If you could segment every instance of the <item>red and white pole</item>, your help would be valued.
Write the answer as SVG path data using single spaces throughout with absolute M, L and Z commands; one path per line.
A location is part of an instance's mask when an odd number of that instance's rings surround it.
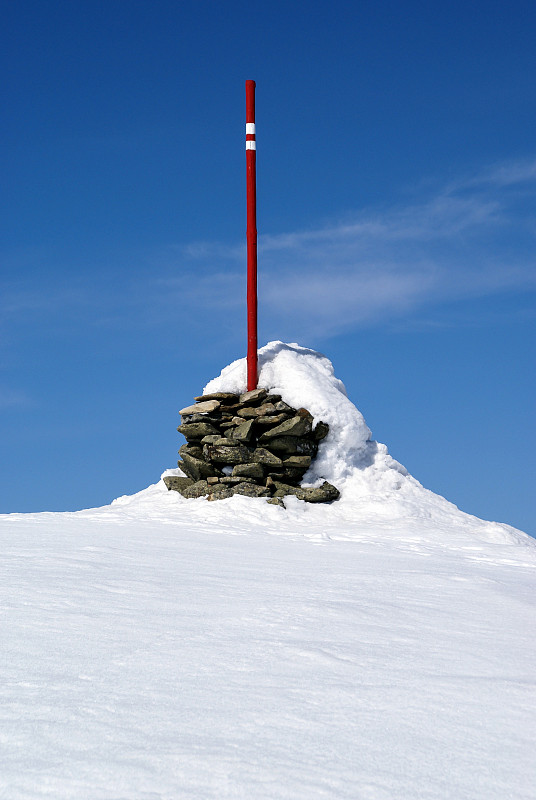
M 255 124 L 255 81 L 246 79 L 246 157 L 247 179 L 247 343 L 247 391 L 257 388 L 258 369 L 257 358 L 257 240 L 256 217 L 256 147 Z

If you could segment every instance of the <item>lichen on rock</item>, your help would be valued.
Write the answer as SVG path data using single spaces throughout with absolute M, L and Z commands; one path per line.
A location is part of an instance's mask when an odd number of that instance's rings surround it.
M 195 398 L 195 403 L 182 409 L 181 414 L 182 421 L 177 430 L 185 436 L 187 443 L 181 446 L 178 466 L 187 477 L 167 476 L 165 482 L 169 490 L 177 491 L 188 499 L 206 496 L 209 500 L 226 499 L 236 494 L 251 497 L 263 497 L 276 504 L 284 506 L 283 497 L 293 495 L 306 502 L 331 502 L 339 497 L 339 491 L 326 481 L 320 487 L 302 487 L 300 483 L 318 452 L 318 443 L 329 434 L 329 425 L 319 420 L 313 428 L 313 415 L 305 408 L 294 408 L 280 399 L 281 395 L 263 388 L 239 394 L 229 392 L 215 392 Z

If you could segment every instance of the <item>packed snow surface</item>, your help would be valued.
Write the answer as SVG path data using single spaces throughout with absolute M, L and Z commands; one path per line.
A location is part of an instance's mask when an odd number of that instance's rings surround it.
M 14 514 L 1 516 L 0 606 L 2 613 L 0 676 L 0 799 L 123 800 L 344 798 L 362 800 L 533 800 L 536 781 L 535 648 L 536 545 L 532 539 L 508 526 L 479 520 L 422 487 L 376 442 L 324 356 L 297 346 L 273 342 L 260 352 L 260 385 L 278 391 L 293 407 L 303 406 L 331 426 L 308 482 L 326 479 L 341 488 L 341 499 L 330 505 L 311 505 L 286 497 L 286 510 L 242 495 L 215 502 L 185 499 L 160 482 L 133 496 L 119 498 L 109 506 L 73 513 Z M 245 362 L 229 365 L 204 391 L 245 390 Z

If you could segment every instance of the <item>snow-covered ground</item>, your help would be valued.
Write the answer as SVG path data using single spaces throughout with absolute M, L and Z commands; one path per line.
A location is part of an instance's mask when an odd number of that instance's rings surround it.
M 188 500 L 166 489 L 163 481 L 106 507 L 73 513 L 16 514 L 0 516 L 0 642 L 0 797 L 9 800 L 44 798 L 87 800 L 178 800 L 182 798 L 347 798 L 351 800 L 533 799 L 536 795 L 535 630 L 536 541 L 507 526 L 476 519 L 425 489 L 372 440 L 362 416 L 348 399 L 326 358 L 298 347 L 273 343 L 262 350 L 260 384 L 277 388 L 290 405 L 306 407 L 332 427 L 307 480 L 329 479 L 341 489 L 341 499 L 330 505 L 310 505 L 288 497 L 285 509 L 239 495 L 222 501 Z M 236 362 L 205 389 L 244 389 L 244 363 Z

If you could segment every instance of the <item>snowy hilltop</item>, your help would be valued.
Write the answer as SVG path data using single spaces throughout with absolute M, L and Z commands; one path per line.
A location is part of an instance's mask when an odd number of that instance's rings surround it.
M 269 505 L 265 499 L 235 495 L 213 502 L 167 490 L 164 480 L 104 507 L 77 512 L 0 515 L 0 605 L 3 625 L 0 640 L 0 797 L 12 800 L 176 800 L 289 800 L 417 800 L 532 800 L 536 783 L 534 692 L 536 541 L 506 525 L 478 520 L 421 486 L 373 437 L 326 357 L 297 345 L 274 342 L 261 349 L 259 382 L 294 408 L 304 407 L 330 427 L 304 480 L 312 484 L 328 479 L 341 489 L 340 499 L 322 506 L 285 496 L 285 507 Z M 228 365 L 205 389 L 205 394 L 245 390 L 245 360 Z
M 396 524 L 404 528 L 408 523 L 423 530 L 427 528 L 451 530 L 454 537 L 462 530 L 492 541 L 526 541 L 527 536 L 506 525 L 484 521 L 463 512 L 442 497 L 424 488 L 403 466 L 390 456 L 386 446 L 375 441 L 362 415 L 348 397 L 343 382 L 335 376 L 332 362 L 322 354 L 296 344 L 288 344 L 276 341 L 268 344 L 259 351 L 259 371 L 258 386 L 277 394 L 292 407 L 308 409 L 314 416 L 313 425 L 321 421 L 329 424 L 329 435 L 320 443 L 318 454 L 304 478 L 303 485 L 316 486 L 327 480 L 341 490 L 341 499 L 325 509 L 304 509 L 302 503 L 292 503 L 291 526 L 299 525 L 300 509 L 309 522 L 311 513 L 325 528 L 326 536 L 349 536 L 348 523 L 353 523 L 354 534 L 369 523 Z M 186 501 L 168 492 L 162 481 L 133 497 L 120 498 L 115 504 L 144 506 L 148 514 L 152 506 L 159 515 L 162 511 L 162 503 L 169 508 L 178 504 L 183 513 L 197 513 L 198 501 Z M 203 394 L 210 395 L 219 392 L 242 393 L 246 387 L 246 358 L 233 362 L 205 386 Z M 286 528 L 285 516 L 256 501 L 256 512 Z M 228 498 L 230 514 L 240 514 L 253 506 L 239 498 Z M 169 469 L 163 475 L 180 475 L 180 469 Z M 225 516 L 226 510 L 206 512 Z M 304 529 L 309 525 L 303 518 Z M 203 507 L 207 501 L 200 500 Z

